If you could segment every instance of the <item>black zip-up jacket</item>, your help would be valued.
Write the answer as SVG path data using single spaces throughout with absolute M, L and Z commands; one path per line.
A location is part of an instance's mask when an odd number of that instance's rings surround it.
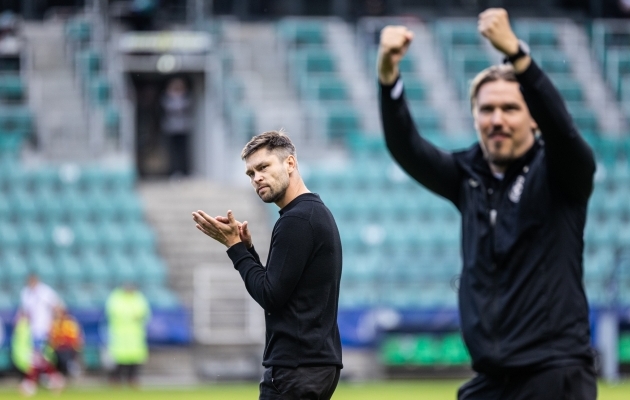
M 280 210 L 280 216 L 273 229 L 267 266 L 263 268 L 259 257 L 253 247 L 248 250 L 242 242 L 229 248 L 227 252 L 241 276 L 250 295 L 265 310 L 266 340 L 263 361 L 264 366 L 290 367 L 324 365 L 335 365 L 342 367 L 341 341 L 337 323 L 339 290 L 342 267 L 342 251 L 339 233 L 333 216 L 317 194 L 307 192 L 297 197 Z
M 501 181 L 493 176 L 478 144 L 466 150 L 452 153 L 441 151 L 420 136 L 413 123 L 401 89 L 400 79 L 392 86 L 381 85 L 381 111 L 386 143 L 395 160 L 416 180 L 433 192 L 453 202 L 462 215 L 462 244 L 463 265 L 459 289 L 460 321 L 464 339 L 472 358 L 472 366 L 475 371 L 492 375 L 499 375 L 522 369 L 533 369 L 582 363 L 592 364 L 588 306 L 583 286 L 583 236 L 589 196 L 592 190 L 595 165 L 593 153 L 576 129 L 560 95 L 543 71 L 533 61 L 527 70 L 517 76 L 526 103 L 541 132 L 542 136 L 525 155 L 511 164 Z

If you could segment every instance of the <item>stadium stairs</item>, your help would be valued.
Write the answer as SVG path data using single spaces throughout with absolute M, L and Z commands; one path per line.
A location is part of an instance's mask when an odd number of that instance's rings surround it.
M 79 88 L 75 84 L 72 68 L 66 57 L 64 37 L 64 22 L 55 20 L 42 23 L 25 23 L 23 31 L 29 45 L 29 54 L 27 54 L 29 103 L 36 116 L 40 155 L 48 161 L 88 161 L 91 156 L 89 149 L 88 123 L 85 116 L 83 100 Z

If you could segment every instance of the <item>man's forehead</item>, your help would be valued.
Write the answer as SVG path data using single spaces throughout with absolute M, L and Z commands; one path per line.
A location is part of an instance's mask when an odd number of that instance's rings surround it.
M 512 101 L 524 101 L 518 82 L 513 82 L 501 80 L 486 83 L 480 87 L 477 96 L 477 100 L 480 104 L 486 100 L 514 102 Z
M 246 165 L 246 169 L 248 170 L 263 162 L 267 161 L 274 156 L 274 152 L 266 148 L 262 148 L 249 155 L 245 161 Z

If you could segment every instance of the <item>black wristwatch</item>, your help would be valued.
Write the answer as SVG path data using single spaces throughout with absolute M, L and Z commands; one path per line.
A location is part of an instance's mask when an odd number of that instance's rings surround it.
M 506 56 L 503 60 L 504 65 L 505 64 L 509 63 L 514 64 L 517 60 L 530 54 L 530 50 L 528 44 L 521 40 L 518 40 L 518 50 L 516 54 L 510 56 Z

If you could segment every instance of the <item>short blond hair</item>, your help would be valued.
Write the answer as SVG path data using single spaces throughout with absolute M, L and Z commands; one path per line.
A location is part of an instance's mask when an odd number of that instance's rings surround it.
M 471 109 L 474 109 L 479 91 L 482 86 L 487 83 L 500 80 L 511 82 L 518 82 L 513 66 L 508 64 L 500 64 L 491 66 L 483 70 L 475 76 L 470 85 L 470 103 Z
M 242 160 L 246 160 L 249 156 L 260 149 L 265 148 L 270 151 L 276 152 L 284 158 L 288 157 L 290 155 L 296 157 L 296 151 L 295 147 L 288 136 L 286 134 L 282 128 L 278 131 L 267 131 L 255 136 L 246 144 L 241 153 Z

